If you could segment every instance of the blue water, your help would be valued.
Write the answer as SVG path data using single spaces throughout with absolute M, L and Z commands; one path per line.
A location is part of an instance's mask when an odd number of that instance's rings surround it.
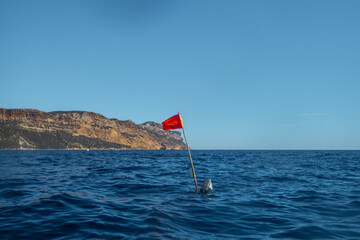
M 198 182 L 201 187 L 204 178 L 211 178 L 213 182 L 214 192 L 205 194 L 194 192 L 194 182 L 189 175 L 189 159 L 186 151 L 0 151 L 0 239 L 206 239 L 360 239 L 360 151 L 192 151 Z

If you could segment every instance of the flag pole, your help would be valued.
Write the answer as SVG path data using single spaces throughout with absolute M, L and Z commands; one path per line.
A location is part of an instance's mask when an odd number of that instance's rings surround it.
M 184 136 L 188 151 L 191 164 L 192 168 L 192 170 L 194 178 L 196 189 L 196 191 L 198 191 L 198 187 L 196 177 L 195 171 L 191 155 L 189 146 L 187 140 L 185 133 L 185 132 L 182 119 L 180 113 L 179 114 L 181 120 L 182 126 L 182 128 Z

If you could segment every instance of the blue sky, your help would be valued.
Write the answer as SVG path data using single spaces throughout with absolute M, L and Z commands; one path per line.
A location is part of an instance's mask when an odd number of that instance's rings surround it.
M 360 1 L 267 1 L 104 1 L 78 0 L 10 1 L 0 0 L 0 108 L 33 108 L 45 111 L 66 110 L 84 110 L 100 113 L 109 118 L 130 119 L 137 123 L 152 121 L 160 122 L 178 112 L 182 114 L 189 143 L 193 149 L 360 149 Z

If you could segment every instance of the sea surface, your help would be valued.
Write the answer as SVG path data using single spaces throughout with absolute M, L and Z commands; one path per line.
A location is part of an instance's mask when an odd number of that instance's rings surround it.
M 199 188 L 206 177 L 212 179 L 214 190 L 210 193 L 195 192 L 194 180 L 189 173 L 190 163 L 187 151 L 108 151 L 0 151 L 0 239 L 360 239 L 360 151 L 192 151 Z

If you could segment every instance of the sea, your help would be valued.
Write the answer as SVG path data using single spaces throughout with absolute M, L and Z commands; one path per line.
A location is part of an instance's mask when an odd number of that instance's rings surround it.
M 360 151 L 240 151 L 191 150 L 198 184 L 200 189 L 205 178 L 212 179 L 213 191 L 204 193 L 195 190 L 194 178 L 189 175 L 190 161 L 187 151 L 119 151 L 115 150 L 95 151 L 0 151 L 0 239 L 262 239 L 360 239 Z

